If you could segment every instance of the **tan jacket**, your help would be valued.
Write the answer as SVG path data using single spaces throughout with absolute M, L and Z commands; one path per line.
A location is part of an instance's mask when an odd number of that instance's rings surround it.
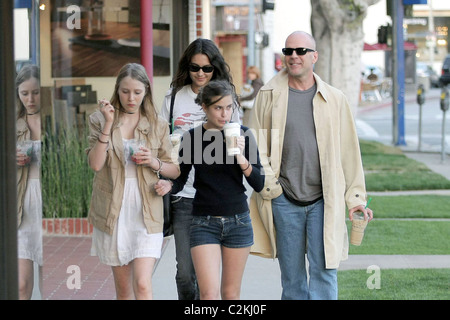
M 366 203 L 366 195 L 364 175 L 358 140 L 353 117 L 347 101 L 343 93 L 327 84 L 314 74 L 317 87 L 317 92 L 313 100 L 313 111 L 321 170 L 324 202 L 324 240 L 326 268 L 337 268 L 341 260 L 348 259 L 348 236 L 345 222 L 346 214 L 346 204 L 349 209 Z M 271 200 L 282 194 L 282 188 L 278 180 L 280 169 L 288 102 L 288 78 L 286 70 L 282 70 L 267 84 L 260 91 L 255 102 L 250 121 L 250 127 L 256 131 L 261 159 L 266 176 L 264 189 L 259 193 L 253 193 L 250 202 L 250 208 L 254 231 L 255 243 L 251 250 L 252 254 L 275 258 L 277 254 Z
M 112 234 L 120 212 L 124 192 L 125 174 L 125 163 L 122 138 L 119 123 L 112 131 L 107 153 L 105 164 L 102 169 L 95 173 L 93 184 L 93 190 L 88 219 L 94 226 L 105 233 Z M 143 206 L 144 223 L 149 233 L 158 233 L 163 231 L 163 198 L 155 193 L 154 186 L 158 179 L 157 175 L 151 168 L 143 166 L 137 166 L 137 179 Z M 145 139 L 147 147 L 151 149 L 152 154 L 164 162 L 173 163 L 171 158 L 172 146 L 169 137 L 168 122 L 159 117 L 156 128 L 152 129 L 146 116 L 141 118 L 134 132 L 135 139 Z M 94 146 L 106 121 L 100 111 L 96 111 L 89 118 L 90 135 L 88 152 Z
M 29 166 L 25 166 L 21 167 L 17 166 L 17 205 L 18 225 L 19 227 L 22 221 L 23 211 L 24 197 L 27 186 Z M 17 142 L 20 142 L 31 139 L 31 133 L 26 122 L 23 118 L 19 118 L 16 123 L 16 136 Z

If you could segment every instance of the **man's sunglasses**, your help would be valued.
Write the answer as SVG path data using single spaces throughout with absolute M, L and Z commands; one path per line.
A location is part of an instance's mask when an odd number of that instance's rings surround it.
M 197 72 L 201 69 L 204 73 L 209 73 L 213 72 L 214 68 L 214 66 L 210 65 L 201 67 L 197 65 L 190 64 L 189 67 L 189 71 L 193 72 Z
M 284 48 L 282 49 L 282 53 L 286 56 L 291 56 L 293 53 L 295 51 L 297 55 L 301 56 L 306 54 L 308 52 L 314 52 L 316 51 L 312 49 L 299 47 L 300 48 Z

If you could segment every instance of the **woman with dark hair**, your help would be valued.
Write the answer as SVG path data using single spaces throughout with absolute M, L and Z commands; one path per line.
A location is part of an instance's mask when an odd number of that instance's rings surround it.
M 95 172 L 91 204 L 89 212 L 89 220 L 94 226 L 91 254 L 99 256 L 101 262 L 112 266 L 113 275 L 118 299 L 152 299 L 151 277 L 156 259 L 160 257 L 163 238 L 163 205 L 162 198 L 154 192 L 154 187 L 161 173 L 170 178 L 176 178 L 179 174 L 179 167 L 171 161 L 172 146 L 169 138 L 167 122 L 159 118 L 153 104 L 150 83 L 144 67 L 139 64 L 131 63 L 123 66 L 117 77 L 114 91 L 111 101 L 104 99 L 99 101 L 100 109 L 92 114 L 89 119 L 90 133 L 89 137 L 88 160 L 90 166 Z M 140 147 L 133 147 L 133 141 L 144 141 Z
M 189 244 L 198 281 L 201 299 L 239 299 L 242 279 L 246 263 L 253 241 L 253 231 L 247 202 L 246 187 L 243 182 L 243 177 L 257 193 L 264 187 L 264 177 L 254 136 L 247 127 L 240 126 L 241 133 L 236 142 L 239 153 L 234 155 L 227 154 L 224 136 L 224 126 L 230 121 L 235 105 L 236 94 L 228 81 L 221 80 L 210 81 L 200 91 L 195 103 L 201 106 L 207 117 L 207 121 L 201 125 L 190 130 L 183 135 L 180 152 L 180 177 L 172 182 L 160 179 L 156 190 L 159 194 L 172 187 L 173 193 L 182 190 L 192 167 L 195 167 L 194 187 L 196 191 L 193 202 Z
M 215 43 L 211 40 L 199 38 L 194 41 L 187 47 L 179 61 L 177 72 L 165 97 L 161 111 L 162 117 L 168 121 L 172 129 L 173 136 L 180 136 L 185 132 L 203 123 L 205 119 L 205 112 L 195 102 L 199 90 L 212 80 L 225 80 L 234 88 L 229 66 L 225 61 Z M 171 209 L 173 216 L 173 227 L 175 240 L 177 267 L 176 280 L 179 300 L 193 300 L 199 298 L 196 277 L 190 253 L 189 243 L 192 203 L 195 193 L 193 186 L 194 171 L 193 169 L 184 187 L 180 192 L 171 195 Z M 239 122 L 239 111 L 235 110 L 232 116 L 233 121 Z
M 190 84 L 194 92 L 198 93 L 198 89 L 206 84 L 210 80 L 215 80 L 217 79 L 226 80 L 234 87 L 232 81 L 232 77 L 230 73 L 230 68 L 224 59 L 216 45 L 212 40 L 199 38 L 191 43 L 186 49 L 180 59 L 177 72 L 171 84 L 175 94 L 184 86 Z M 205 66 L 197 64 L 195 61 L 191 61 L 196 56 L 196 58 L 202 58 L 198 54 L 206 56 L 207 57 L 202 57 L 208 60 L 208 66 L 214 67 L 207 70 L 203 69 L 203 72 L 210 76 L 204 76 L 209 79 L 203 81 L 199 81 L 203 77 L 195 77 L 190 72 L 196 73 L 201 69 L 195 68 Z
M 16 101 L 17 117 L 16 125 L 17 145 L 16 161 L 18 170 L 17 175 L 18 209 L 18 245 L 19 299 L 30 299 L 32 295 L 34 279 L 34 262 L 41 266 L 43 262 L 42 249 L 42 199 L 40 175 L 41 152 L 40 81 L 39 68 L 34 65 L 25 65 L 18 73 L 15 81 L 17 97 Z

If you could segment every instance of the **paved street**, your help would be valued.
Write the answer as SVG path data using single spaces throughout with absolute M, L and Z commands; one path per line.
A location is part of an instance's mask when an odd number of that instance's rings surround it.
M 359 137 L 363 139 L 374 140 L 389 144 L 393 143 L 393 116 L 391 99 L 377 103 L 359 107 L 356 119 L 356 123 Z M 441 89 L 437 88 L 432 88 L 426 94 L 426 100 L 422 107 L 422 134 L 421 151 L 434 152 L 441 152 L 442 138 L 443 113 L 440 108 L 440 97 Z M 420 108 L 416 100 L 416 92 L 410 89 L 406 92 L 405 99 L 404 122 L 406 146 L 402 146 L 402 149 L 408 151 L 417 151 L 419 140 L 419 128 Z M 445 150 L 450 154 L 450 111 L 446 111 L 445 134 Z

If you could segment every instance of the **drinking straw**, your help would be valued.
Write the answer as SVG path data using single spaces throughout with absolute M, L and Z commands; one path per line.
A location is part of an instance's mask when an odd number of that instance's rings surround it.
M 370 197 L 365 207 L 366 209 L 370 203 L 372 199 L 371 197 Z

